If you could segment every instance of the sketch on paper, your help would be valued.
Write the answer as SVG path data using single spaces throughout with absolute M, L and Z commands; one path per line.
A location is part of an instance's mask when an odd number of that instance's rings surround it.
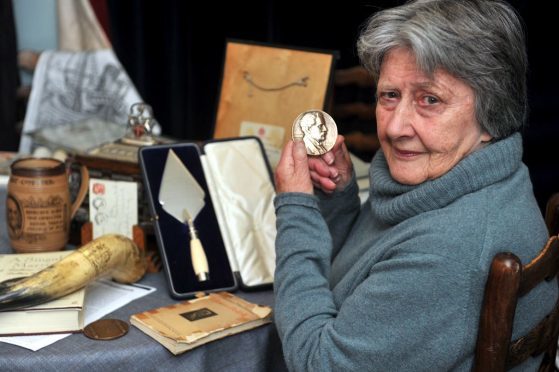
M 42 53 L 35 70 L 31 94 L 24 122 L 23 133 L 28 134 L 38 129 L 70 123 L 78 123 L 87 119 L 96 118 L 107 122 L 121 124 L 126 127 L 128 111 L 131 105 L 142 100 L 131 81 L 111 49 L 99 51 L 77 52 L 47 51 Z M 22 139 L 20 145 L 20 152 L 29 153 L 32 148 L 32 139 L 26 134 Z

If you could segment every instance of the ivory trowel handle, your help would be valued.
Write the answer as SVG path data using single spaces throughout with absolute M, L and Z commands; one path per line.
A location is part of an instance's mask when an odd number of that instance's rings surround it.
M 190 242 L 190 251 L 192 263 L 194 270 L 197 277 L 200 282 L 209 280 L 209 271 L 208 264 L 204 249 L 201 242 L 198 238 L 192 238 Z

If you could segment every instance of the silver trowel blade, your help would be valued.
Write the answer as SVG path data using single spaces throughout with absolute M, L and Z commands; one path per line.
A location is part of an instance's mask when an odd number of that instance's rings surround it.
M 193 221 L 205 204 L 204 199 L 205 195 L 204 191 L 193 176 L 171 148 L 168 153 L 162 178 L 159 196 L 159 201 L 165 211 L 183 223 L 187 222 L 188 215 Z

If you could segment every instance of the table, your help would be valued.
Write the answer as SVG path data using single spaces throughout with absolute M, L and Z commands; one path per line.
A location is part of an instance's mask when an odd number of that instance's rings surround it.
M 29 371 L 33 370 L 50 371 L 170 371 L 174 370 L 187 371 L 282 371 L 286 370 L 281 351 L 281 346 L 274 323 L 209 343 L 180 355 L 175 356 L 157 342 L 133 326 L 125 337 L 110 341 L 97 341 L 89 339 L 82 334 L 74 334 L 35 352 L 10 344 L 0 343 L 0 371 Z M 177 302 L 171 298 L 167 289 L 164 273 L 146 274 L 139 283 L 155 287 L 157 291 L 132 302 L 105 317 L 122 319 L 127 321 L 132 314 Z M 6 188 L 0 184 L 0 253 L 11 253 L 5 220 Z M 273 292 L 269 290 L 257 292 L 235 292 L 239 296 L 256 303 L 273 306 Z

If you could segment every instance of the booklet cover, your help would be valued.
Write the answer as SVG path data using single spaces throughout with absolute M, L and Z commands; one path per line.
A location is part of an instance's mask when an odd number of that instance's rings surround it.
M 59 333 L 78 332 L 83 328 L 83 310 L 85 295 L 85 287 L 77 291 L 56 300 L 35 306 L 14 310 L 0 312 L 0 335 L 17 335 Z M 15 254 L 0 254 L 0 283 L 9 280 L 29 276 L 53 264 L 72 252 L 70 251 Z
M 251 329 L 271 322 L 272 308 L 253 304 L 227 292 L 218 292 L 194 299 L 132 315 L 130 319 L 131 324 L 137 327 L 160 343 L 174 354 L 179 354 L 209 342 L 215 340 Z

